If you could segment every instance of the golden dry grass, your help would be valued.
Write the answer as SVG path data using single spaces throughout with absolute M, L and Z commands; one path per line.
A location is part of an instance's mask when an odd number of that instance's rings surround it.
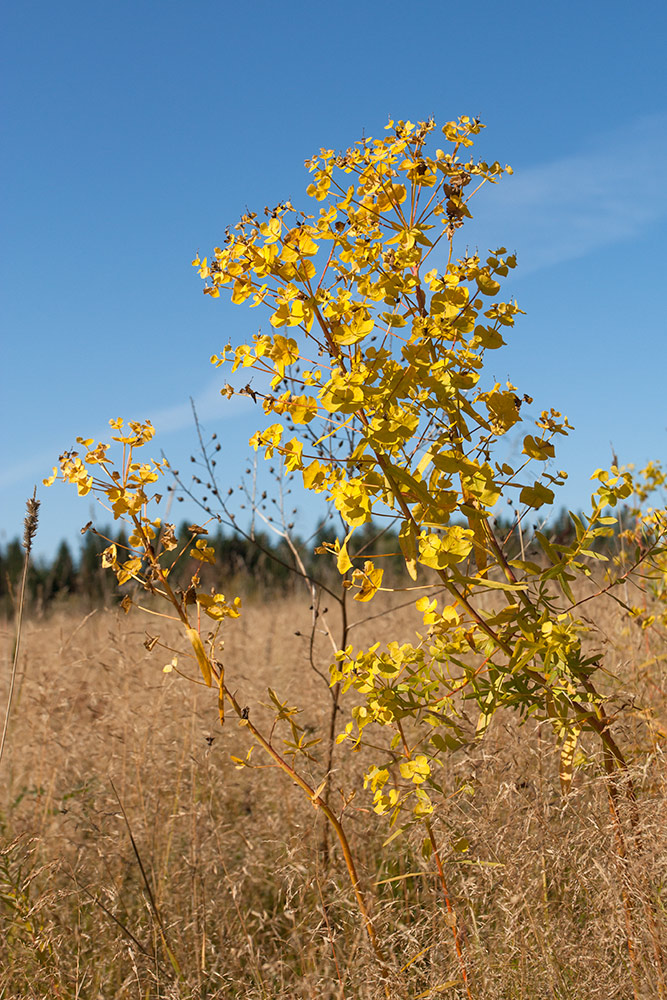
M 114 609 L 85 614 L 66 607 L 49 617 L 29 619 L 24 630 L 16 700 L 3 767 L 0 878 L 0 997 L 9 998 L 365 998 L 386 997 L 385 986 L 355 915 L 349 883 L 335 849 L 328 865 L 321 856 L 319 816 L 301 793 L 270 768 L 236 770 L 229 755 L 246 756 L 246 733 L 233 719 L 220 731 L 212 692 L 162 672 L 165 652 L 144 649 L 145 627 L 178 642 L 171 625 Z M 642 720 L 631 715 L 621 735 L 625 746 L 637 749 L 635 773 L 642 844 L 628 833 L 629 858 L 619 861 L 605 782 L 595 767 L 577 774 L 571 796 L 561 799 L 551 739 L 532 725 L 500 718 L 472 752 L 455 754 L 444 769 L 444 787 L 451 793 L 467 779 L 471 794 L 459 794 L 441 803 L 436 831 L 444 852 L 447 879 L 464 938 L 475 1000 L 631 998 L 633 994 L 622 893 L 624 884 L 631 898 L 638 997 L 657 998 L 655 942 L 666 952 L 667 803 L 665 762 L 658 741 L 652 745 Z M 465 996 L 434 867 L 420 856 L 421 836 L 409 834 L 382 850 L 388 832 L 361 791 L 346 811 L 348 827 L 392 972 L 389 987 L 391 997 Z M 300 722 L 316 732 L 327 725 L 330 700 L 327 689 L 308 664 L 310 611 L 301 599 L 252 604 L 227 631 L 226 668 L 233 687 L 256 721 L 268 717 L 266 685 L 305 708 Z M 624 634 L 624 622 L 610 613 L 602 622 L 612 665 L 665 722 L 665 659 L 638 634 Z M 408 608 L 353 631 L 354 644 L 408 634 L 413 612 Z M 333 787 L 352 788 L 364 766 L 360 755 L 348 755 L 340 748 Z M 2 624 L 3 679 L 7 679 L 14 625 Z M 161 938 L 160 922 L 181 974 L 175 972 Z M 327 665 L 328 649 L 318 638 L 318 660 Z M 470 844 L 465 853 L 454 849 L 462 837 Z M 147 881 L 131 843 L 129 824 Z M 374 884 L 410 872 L 414 877 Z M 657 919 L 652 937 L 647 915 Z M 252 762 L 265 764 L 255 749 Z

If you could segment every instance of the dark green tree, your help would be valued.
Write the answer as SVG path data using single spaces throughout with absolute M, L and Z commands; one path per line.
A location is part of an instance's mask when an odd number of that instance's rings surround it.
M 48 572 L 45 590 L 45 597 L 47 601 L 59 595 L 68 595 L 74 593 L 77 588 L 77 572 L 74 560 L 69 546 L 66 541 L 61 541 L 54 560 Z

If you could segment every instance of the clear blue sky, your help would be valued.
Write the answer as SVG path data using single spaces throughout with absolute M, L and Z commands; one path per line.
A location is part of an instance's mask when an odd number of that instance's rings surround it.
M 610 441 L 623 462 L 667 457 L 665 282 L 667 234 L 667 89 L 664 69 L 667 9 L 661 2 L 449 3 L 443 0 L 254 4 L 67 0 L 59 4 L 27 1 L 5 6 L 2 25 L 3 179 L 0 545 L 21 532 L 25 500 L 36 482 L 43 504 L 37 551 L 49 555 L 61 537 L 75 539 L 92 510 L 68 487 L 41 488 L 41 480 L 76 435 L 105 437 L 109 417 L 151 418 L 160 432 L 156 443 L 179 465 L 195 445 L 187 399 L 195 397 L 206 425 L 224 440 L 224 477 L 233 485 L 242 469 L 247 439 L 258 422 L 251 409 L 218 397 L 221 376 L 209 366 L 208 357 L 228 340 L 256 332 L 256 314 L 205 297 L 190 261 L 197 248 L 206 254 L 246 207 L 258 209 L 288 197 L 301 201 L 309 180 L 302 161 L 321 147 L 346 147 L 362 135 L 380 134 L 389 117 L 446 121 L 466 112 L 487 123 L 479 154 L 513 164 L 515 175 L 477 201 L 477 218 L 468 238 L 483 249 L 503 243 L 518 252 L 519 268 L 506 289 L 528 313 L 496 362 L 498 379 L 510 378 L 540 406 L 561 408 L 577 428 L 556 463 L 571 473 L 561 500 L 572 508 L 586 504 L 590 472 L 611 460 Z

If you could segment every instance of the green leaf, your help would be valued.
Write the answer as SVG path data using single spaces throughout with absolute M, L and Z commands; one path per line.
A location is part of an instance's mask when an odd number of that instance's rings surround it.
M 466 837 L 461 837 L 451 842 L 452 850 L 458 853 L 466 853 L 470 848 L 470 844 Z
M 543 550 L 553 564 L 560 562 L 559 556 L 551 543 L 542 532 L 535 530 L 535 537 Z
M 382 846 L 385 847 L 389 845 L 393 841 L 398 838 L 402 835 L 406 828 L 404 825 L 403 827 L 399 827 L 393 831 L 391 835 L 384 841 Z M 388 879 L 384 881 L 393 881 L 393 879 Z M 375 883 L 378 884 L 383 884 L 381 883 Z
M 433 503 L 433 499 L 424 485 L 413 477 L 405 469 L 386 461 L 385 467 L 393 479 L 400 485 L 406 487 L 408 493 L 401 492 L 408 502 L 412 503 L 418 500 L 426 507 L 430 507 Z
M 542 572 L 542 567 L 535 562 L 518 559 L 508 560 L 508 565 L 513 568 L 531 575 L 539 576 Z
M 453 573 L 457 583 L 471 585 L 483 589 L 498 590 L 510 592 L 522 592 L 528 590 L 528 583 L 522 582 L 512 583 L 508 581 L 497 581 L 488 579 L 484 577 L 471 577 L 458 573 L 454 568 Z

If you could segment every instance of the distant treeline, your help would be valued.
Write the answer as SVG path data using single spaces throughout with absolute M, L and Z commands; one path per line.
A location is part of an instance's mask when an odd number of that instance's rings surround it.
M 226 533 L 221 529 L 205 536 L 207 544 L 215 549 L 216 565 L 199 562 L 188 554 L 194 540 L 203 535 L 194 535 L 188 524 L 183 523 L 177 533 L 178 547 L 172 554 L 185 550 L 170 578 L 172 583 L 186 587 L 195 571 L 200 570 L 202 587 L 214 586 L 218 589 L 238 587 L 246 592 L 262 588 L 286 594 L 299 584 L 296 556 L 286 541 L 278 536 L 261 533 L 252 539 L 239 533 Z M 44 608 L 54 602 L 74 598 L 90 606 L 107 604 L 119 598 L 114 575 L 101 566 L 101 553 L 113 541 L 118 546 L 120 560 L 128 538 L 124 531 L 114 533 L 108 528 L 97 533 L 89 529 L 83 536 L 77 553 L 66 541 L 61 542 L 52 561 L 41 558 L 31 560 L 27 582 L 27 598 L 30 605 Z M 384 570 L 397 578 L 403 573 L 403 563 L 396 534 L 373 522 L 358 529 L 354 534 L 352 552 L 368 558 L 379 557 Z M 23 570 L 24 550 L 18 538 L 0 547 L 0 611 L 9 614 L 14 608 Z M 322 529 L 306 542 L 295 539 L 294 543 L 306 572 L 316 578 L 332 584 L 336 577 L 334 561 L 325 555 L 317 555 L 314 550 L 337 537 L 332 529 Z M 504 540 L 508 556 L 518 556 L 522 550 L 518 532 L 509 520 L 499 519 L 495 524 L 498 537 Z M 555 543 L 567 544 L 573 536 L 572 525 L 565 511 L 556 522 L 544 529 Z M 528 546 L 530 534 L 525 530 L 524 544 Z
M 170 578 L 175 585 L 187 585 L 194 572 L 200 570 L 203 586 L 213 582 L 244 580 L 246 586 L 262 584 L 283 588 L 289 585 L 294 558 L 286 544 L 260 534 L 253 542 L 237 534 L 226 535 L 221 531 L 204 536 L 192 532 L 185 522 L 177 532 L 178 547 L 169 554 L 174 557 L 181 549 L 185 550 Z M 39 557 L 30 561 L 27 582 L 27 600 L 33 605 L 46 606 L 56 601 L 74 598 L 92 606 L 106 604 L 118 599 L 118 590 L 113 572 L 101 566 L 101 554 L 113 541 L 116 545 L 120 562 L 127 544 L 127 533 L 106 528 L 98 531 L 87 530 L 77 550 L 66 541 L 60 543 L 52 560 Z M 15 604 L 23 570 L 24 550 L 18 538 L 0 548 L 0 610 L 9 613 Z M 195 540 L 205 536 L 207 544 L 216 550 L 216 566 L 200 562 L 188 554 Z

